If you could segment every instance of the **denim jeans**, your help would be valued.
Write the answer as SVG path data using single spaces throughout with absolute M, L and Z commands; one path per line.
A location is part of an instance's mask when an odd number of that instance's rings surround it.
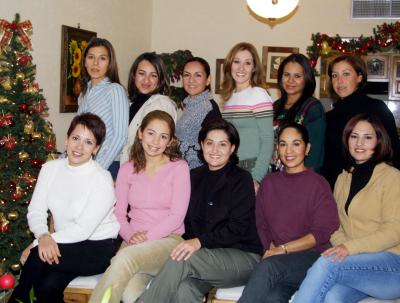
M 333 302 L 337 303 L 344 302 L 348 303 L 355 302 L 367 297 L 372 297 L 380 299 L 394 299 L 400 297 L 400 256 L 389 252 L 381 252 L 379 253 L 364 253 L 346 257 L 342 262 L 332 260 L 333 256 L 329 257 L 320 257 L 309 270 L 306 277 L 294 299 L 293 303 L 328 303 Z
M 272 256 L 260 262 L 252 274 L 248 282 L 238 303 L 287 303 L 293 294 L 299 287 L 306 275 L 307 271 L 318 258 L 320 254 L 317 252 L 309 252 L 300 252 L 282 255 Z

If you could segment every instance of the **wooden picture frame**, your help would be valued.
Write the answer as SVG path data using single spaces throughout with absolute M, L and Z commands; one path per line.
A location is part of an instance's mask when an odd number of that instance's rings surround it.
M 215 82 L 215 86 L 214 90 L 216 94 L 219 94 L 221 91 L 221 86 L 223 78 L 223 69 L 224 59 L 216 59 L 216 69 Z
M 390 78 L 389 87 L 389 100 L 400 100 L 400 55 L 393 55 L 391 65 L 392 69 L 392 73 Z
M 266 82 L 270 87 L 274 88 L 278 87 L 277 79 L 277 75 L 278 69 L 280 64 L 283 60 L 285 58 L 291 54 L 295 53 L 299 53 L 299 48 L 295 47 L 284 47 L 264 46 L 262 50 L 262 62 L 264 70 L 266 77 Z
M 81 89 L 82 70 L 83 66 L 82 61 L 83 53 L 89 40 L 97 36 L 96 32 L 81 29 L 62 25 L 61 52 L 61 62 L 60 85 L 60 113 L 75 112 L 78 110 L 78 99 Z
M 388 82 L 389 80 L 389 72 L 390 56 L 387 54 L 371 54 L 373 55 L 368 55 L 363 57 L 364 60 L 366 64 L 367 70 L 367 80 L 370 82 Z
M 320 91 L 319 96 L 320 98 L 329 97 L 331 96 L 331 94 L 330 79 L 328 73 L 328 68 L 330 64 L 338 55 L 332 55 L 327 57 L 325 56 L 321 57 L 320 74 Z

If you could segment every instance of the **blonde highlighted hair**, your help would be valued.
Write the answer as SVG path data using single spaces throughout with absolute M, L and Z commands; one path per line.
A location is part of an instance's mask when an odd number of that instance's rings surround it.
M 250 79 L 250 84 L 252 87 L 256 86 L 266 88 L 264 71 L 258 53 L 256 49 L 252 44 L 245 42 L 240 42 L 233 47 L 226 56 L 223 67 L 223 75 L 224 73 L 223 81 L 221 85 L 221 91 L 220 93 L 223 100 L 226 101 L 231 97 L 233 92 L 235 88 L 235 82 L 231 74 L 231 67 L 235 57 L 238 52 L 246 50 L 250 52 L 252 56 L 253 60 L 254 70 Z

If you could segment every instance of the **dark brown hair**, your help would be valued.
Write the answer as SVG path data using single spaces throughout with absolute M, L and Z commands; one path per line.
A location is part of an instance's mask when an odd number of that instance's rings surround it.
M 231 67 L 235 57 L 238 52 L 246 50 L 250 52 L 252 56 L 253 60 L 254 70 L 250 79 L 250 84 L 252 87 L 256 86 L 266 88 L 265 82 L 265 78 L 264 73 L 260 59 L 256 49 L 252 44 L 246 42 L 242 42 L 237 44 L 230 50 L 225 59 L 223 67 L 223 71 L 224 77 L 223 81 L 221 85 L 221 91 L 220 93 L 223 100 L 226 101 L 231 97 L 233 92 L 235 88 L 235 82 L 231 74 Z
M 364 113 L 363 114 L 359 114 L 350 119 L 345 126 L 342 137 L 343 148 L 344 158 L 344 169 L 350 172 L 354 162 L 353 158 L 350 153 L 348 141 L 351 133 L 358 122 L 363 121 L 370 123 L 375 131 L 377 139 L 377 144 L 374 150 L 373 158 L 375 163 L 378 164 L 384 162 L 390 165 L 392 160 L 393 154 L 390 137 L 387 132 L 382 123 L 376 116 Z
M 364 88 L 367 82 L 367 72 L 366 65 L 363 59 L 359 56 L 347 54 L 344 54 L 337 57 L 331 61 L 328 67 L 328 74 L 330 78 L 330 79 L 332 83 L 332 73 L 334 65 L 340 62 L 344 61 L 350 65 L 355 71 L 357 75 L 361 75 L 362 79 L 360 83 L 359 82 L 358 87 L 361 91 Z
M 207 61 L 204 59 L 200 57 L 194 57 L 190 58 L 186 61 L 183 69 L 185 69 L 185 68 L 188 63 L 195 62 L 199 63 L 203 68 L 207 79 L 210 75 L 210 67 Z M 209 83 L 206 87 L 206 89 L 208 89 L 211 93 L 211 86 Z
M 90 113 L 85 113 L 75 116 L 71 122 L 67 132 L 67 134 L 68 138 L 78 125 L 82 125 L 83 126 L 92 132 L 96 140 L 96 145 L 99 146 L 103 143 L 106 133 L 106 127 L 104 123 L 101 118 L 94 114 Z
M 227 121 L 222 118 L 214 118 L 206 121 L 202 127 L 199 133 L 198 140 L 199 144 L 203 143 L 207 136 L 210 131 L 216 130 L 220 130 L 224 131 L 227 136 L 230 143 L 235 146 L 234 152 L 230 156 L 229 161 L 235 164 L 239 163 L 239 159 L 237 153 L 240 143 L 240 138 L 237 130 L 232 123 Z M 198 153 L 199 159 L 204 163 L 206 163 L 201 149 Z
M 145 155 L 139 135 L 139 131 L 143 132 L 150 123 L 154 120 L 159 120 L 163 121 L 167 123 L 170 131 L 170 143 L 165 150 L 164 154 L 169 157 L 170 161 L 175 161 L 181 158 L 181 154 L 179 148 L 177 139 L 175 133 L 175 123 L 172 117 L 167 113 L 163 111 L 159 110 L 154 110 L 147 114 L 142 121 L 141 125 L 136 134 L 134 142 L 132 146 L 130 155 L 130 159 L 133 163 L 134 173 L 138 173 L 146 168 L 146 160 Z
M 128 79 L 128 95 L 130 100 L 133 101 L 139 93 L 140 93 L 135 84 L 135 77 L 138 66 L 141 62 L 145 60 L 149 62 L 155 69 L 158 76 L 158 83 L 155 89 L 150 94 L 156 94 L 158 93 L 164 95 L 169 96 L 170 93 L 169 80 L 164 63 L 160 57 L 154 53 L 146 52 L 138 56 L 133 63 L 130 69 Z
M 278 117 L 284 109 L 287 102 L 288 97 L 286 92 L 283 87 L 282 80 L 285 66 L 289 63 L 297 63 L 302 67 L 304 79 L 304 88 L 299 99 L 295 102 L 287 112 L 285 116 L 284 121 L 290 122 L 293 121 L 305 102 L 314 94 L 316 83 L 313 71 L 309 62 L 307 58 L 302 54 L 291 54 L 282 61 L 278 69 L 278 83 L 279 89 L 281 93 L 281 97 L 279 102 L 274 102 L 273 106 L 274 112 L 274 120 Z
M 92 38 L 89 42 L 83 54 L 83 58 L 82 81 L 82 95 L 85 95 L 87 91 L 87 85 L 90 80 L 90 76 L 87 71 L 85 65 L 85 61 L 89 50 L 94 47 L 98 47 L 102 46 L 106 48 L 108 53 L 109 58 L 109 62 L 108 69 L 106 75 L 112 83 L 116 83 L 120 84 L 118 72 L 117 62 L 116 58 L 115 51 L 112 45 L 108 40 L 101 38 Z

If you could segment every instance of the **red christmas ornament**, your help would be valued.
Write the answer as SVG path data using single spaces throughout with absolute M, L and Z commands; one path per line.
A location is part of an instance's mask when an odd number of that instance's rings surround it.
M 7 137 L 4 143 L 4 147 L 9 150 L 10 150 L 14 149 L 16 145 L 16 141 L 14 137 Z
M 46 144 L 46 148 L 50 150 L 53 150 L 54 149 L 56 145 L 54 141 L 48 141 Z
M 45 109 L 45 101 L 40 101 L 36 103 L 33 108 L 35 112 L 36 111 L 38 113 L 42 113 Z
M 24 56 L 21 56 L 18 60 L 19 65 L 24 66 L 26 66 L 30 61 L 30 57 L 26 55 L 22 55 Z
M 23 196 L 22 192 L 19 190 L 18 192 L 18 190 L 14 192 L 11 194 L 12 199 L 15 200 L 20 200 Z
M 0 232 L 4 234 L 8 232 L 10 227 L 9 221 L 7 220 L 0 222 Z M 1 289 L 1 285 L 0 287 Z
M 3 289 L 11 289 L 13 288 L 15 284 L 15 280 L 14 276 L 8 273 L 6 273 L 0 277 L 0 288 Z
M 0 127 L 9 126 L 13 125 L 14 124 L 13 119 L 12 121 L 13 115 L 10 113 L 6 113 L 8 114 L 4 114 L 0 116 Z
M 31 166 L 35 168 L 41 168 L 41 167 L 43 163 L 41 160 L 37 159 L 32 159 L 31 162 Z
M 25 112 L 28 108 L 28 105 L 26 103 L 22 103 L 18 105 L 18 107 L 21 112 Z
M 316 68 L 315 67 L 317 63 L 317 60 L 312 59 L 310 60 L 309 61 L 310 65 L 312 68 Z

